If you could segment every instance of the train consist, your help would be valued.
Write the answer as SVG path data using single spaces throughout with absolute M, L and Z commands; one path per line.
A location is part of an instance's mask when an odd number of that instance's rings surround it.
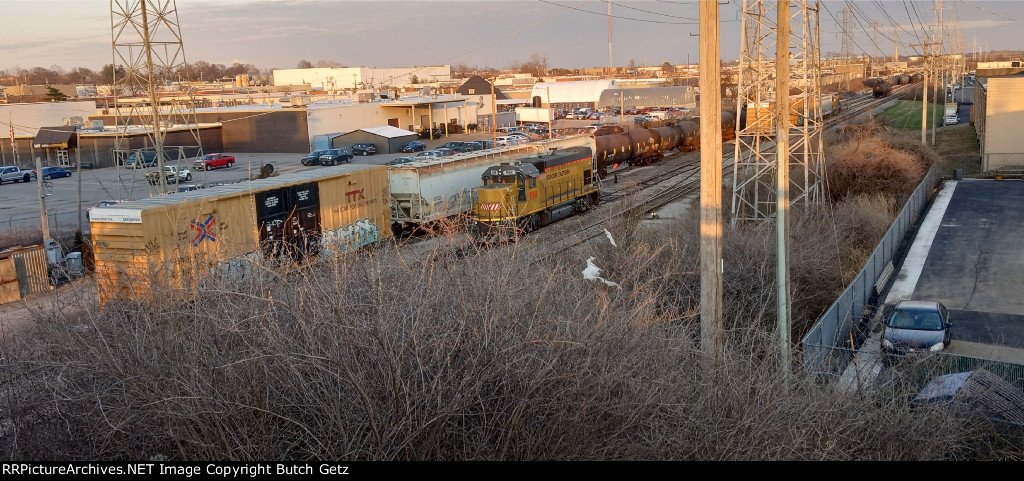
M 609 170 L 613 170 L 622 165 L 645 165 L 661 159 L 666 153 L 674 149 L 682 151 L 692 151 L 700 148 L 700 140 L 699 117 L 691 120 L 646 122 L 641 127 L 622 132 L 594 133 L 594 157 L 597 171 L 603 178 Z M 723 141 L 735 138 L 736 126 L 735 114 L 730 111 L 723 111 L 720 116 Z
M 658 160 L 671 150 L 690 151 L 700 149 L 699 117 L 691 120 L 649 122 L 629 130 L 611 127 L 600 129 L 593 136 L 592 145 L 563 149 L 529 158 L 524 158 L 491 166 L 481 176 L 483 185 L 477 191 L 477 199 L 472 208 L 474 233 L 482 237 L 503 236 L 515 236 L 577 213 L 585 211 L 599 202 L 599 178 L 622 165 L 645 165 Z M 721 117 L 723 141 L 734 138 L 736 131 L 735 113 L 725 111 Z
M 923 74 L 917 74 L 911 75 L 905 74 L 900 74 L 887 77 L 875 77 L 866 79 L 863 83 L 867 87 L 872 89 L 872 93 L 875 98 L 885 97 L 891 94 L 893 87 L 899 85 L 906 85 L 923 81 Z

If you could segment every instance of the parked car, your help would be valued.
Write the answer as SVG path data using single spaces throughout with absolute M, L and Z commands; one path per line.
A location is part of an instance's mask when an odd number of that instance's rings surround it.
M 157 165 L 156 152 L 142 152 L 141 159 L 138 159 L 138 152 L 130 154 L 124 163 L 125 167 L 130 168 L 137 168 L 152 167 Z
M 481 150 L 494 148 L 494 142 L 491 140 L 478 140 L 474 141 L 469 141 L 468 143 L 474 144 L 480 147 L 478 150 Z
M 338 149 L 330 149 L 324 152 L 318 159 L 320 165 L 336 165 L 345 162 L 351 162 L 353 155 L 349 149 L 345 148 L 340 148 Z
M 503 136 L 495 138 L 495 142 L 497 146 L 512 146 L 517 145 L 522 142 L 516 137 L 510 136 Z
M 437 157 L 444 157 L 453 155 L 456 153 L 453 149 L 445 148 L 437 148 L 433 150 L 433 151 Z
M 519 139 L 521 143 L 527 143 L 540 138 L 534 134 L 530 134 L 523 132 L 517 132 L 510 134 L 510 137 L 514 137 Z
M 418 133 L 419 139 L 424 139 L 429 138 L 438 139 L 443 137 L 443 133 L 440 128 L 435 128 L 431 130 L 424 128 Z
M 951 330 L 953 326 L 949 319 L 948 309 L 939 301 L 903 300 L 898 302 L 884 323 L 881 339 L 881 351 L 887 355 L 906 355 L 916 353 L 941 351 L 948 347 L 951 341 Z
M 415 161 L 416 160 L 412 157 L 401 157 L 388 161 L 386 165 L 399 165 Z
M 71 171 L 63 167 L 55 166 L 42 167 L 43 180 L 47 180 L 56 178 L 69 177 L 73 174 Z M 37 172 L 33 170 L 31 174 L 32 178 L 37 178 Z
M 204 170 L 208 171 L 215 168 L 230 167 L 234 165 L 235 159 L 233 156 L 220 153 L 214 153 L 212 154 L 207 154 L 195 161 L 192 167 L 198 170 Z
M 29 182 L 32 175 L 31 171 L 22 170 L 16 166 L 2 166 L 0 169 L 0 185 L 4 182 Z
M 364 156 L 376 154 L 377 150 L 375 144 L 369 143 L 358 143 L 351 146 L 351 151 L 353 155 L 360 155 Z
M 408 153 L 424 151 L 426 148 L 426 144 L 418 140 L 414 140 L 401 147 L 400 151 L 404 153 Z
M 300 159 L 301 164 L 306 166 L 313 165 L 318 165 L 319 161 L 319 157 L 327 150 L 315 150 Z
M 433 150 L 424 151 L 417 153 L 413 158 L 417 160 L 421 160 L 440 157 L 439 153 Z

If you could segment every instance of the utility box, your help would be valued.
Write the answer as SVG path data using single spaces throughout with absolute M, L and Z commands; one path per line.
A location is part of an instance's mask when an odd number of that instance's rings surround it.
M 64 261 L 64 258 L 62 250 L 58 243 L 52 239 L 48 239 L 45 244 L 47 262 L 50 264 L 58 264 Z
M 84 274 L 84 266 L 81 252 L 71 252 L 66 257 L 66 264 L 69 274 L 73 277 L 82 277 Z

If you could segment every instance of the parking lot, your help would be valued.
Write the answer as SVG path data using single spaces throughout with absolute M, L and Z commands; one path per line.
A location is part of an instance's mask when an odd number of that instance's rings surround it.
M 78 206 L 79 179 L 81 183 L 82 226 L 84 231 L 88 231 L 88 222 L 85 216 L 86 210 L 103 200 L 135 200 L 159 195 L 158 187 L 149 185 L 145 178 L 145 173 L 156 169 L 132 169 L 120 168 L 83 169 L 80 176 L 72 167 L 73 176 L 50 180 L 46 203 L 51 229 L 55 231 L 70 231 L 79 227 Z M 192 170 L 193 181 L 184 184 L 203 184 L 241 181 L 257 176 L 264 165 L 272 165 L 275 172 L 282 174 L 321 167 L 301 165 L 300 159 L 309 152 L 293 153 L 224 153 L 234 155 L 236 162 L 233 167 L 202 171 Z M 33 181 L 29 183 L 4 183 L 0 188 L 4 210 L 0 217 L 0 232 L 38 228 L 40 216 L 37 183 Z M 428 149 L 432 149 L 449 141 L 491 139 L 491 133 L 479 134 L 457 134 L 439 139 L 424 139 Z M 395 158 L 411 154 L 395 153 L 353 157 L 352 163 L 382 165 Z M 171 183 L 168 190 L 174 190 L 176 186 Z M 191 168 L 191 164 L 180 167 Z

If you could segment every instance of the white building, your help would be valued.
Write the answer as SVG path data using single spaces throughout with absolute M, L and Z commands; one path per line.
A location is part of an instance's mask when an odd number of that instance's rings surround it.
M 307 84 L 313 89 L 328 91 L 351 90 L 386 87 L 387 86 L 400 87 L 439 82 L 451 81 L 451 69 L 449 65 L 437 66 L 388 68 L 373 68 L 361 67 L 286 69 L 273 70 L 273 85 L 300 85 Z

